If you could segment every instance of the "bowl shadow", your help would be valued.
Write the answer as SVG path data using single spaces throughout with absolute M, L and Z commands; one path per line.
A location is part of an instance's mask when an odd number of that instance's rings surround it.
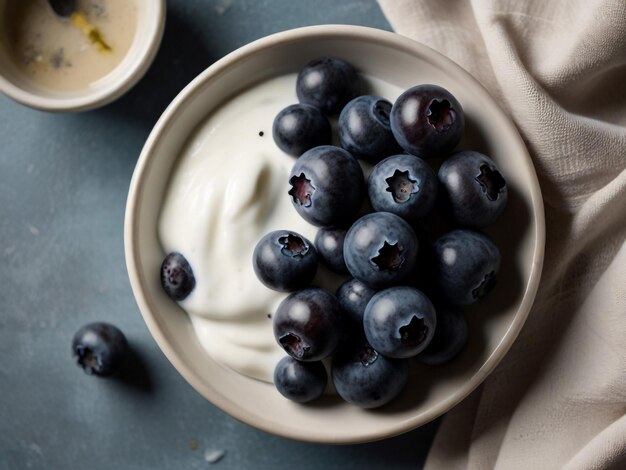
M 135 346 L 129 345 L 124 363 L 118 372 L 114 377 L 115 381 L 129 388 L 148 395 L 154 393 L 154 383 L 152 375 L 150 371 L 150 366 L 148 362 Z
M 435 420 L 416 429 L 400 435 L 380 441 L 362 444 L 343 446 L 336 448 L 337 454 L 348 459 L 357 468 L 422 468 L 428 451 L 432 443 L 436 431 L 440 424 L 440 420 Z
M 467 309 L 471 312 L 476 309 L 486 309 L 493 314 L 505 312 L 521 300 L 525 289 L 525 284 L 522 274 L 524 267 L 518 256 L 522 248 L 522 243 L 526 231 L 531 229 L 531 216 L 529 208 L 518 191 L 514 186 L 508 186 L 508 201 L 506 209 L 497 224 L 486 229 L 485 233 L 489 234 L 499 248 L 501 256 L 501 264 L 496 280 L 496 285 L 484 302 L 478 302 Z

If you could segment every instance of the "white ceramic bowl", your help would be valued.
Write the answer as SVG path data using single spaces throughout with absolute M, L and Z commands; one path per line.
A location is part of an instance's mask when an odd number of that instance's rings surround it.
M 125 93 L 141 79 L 151 64 L 159 48 L 164 28 L 166 12 L 164 0 L 135 0 L 137 7 L 137 29 L 129 50 L 118 66 L 107 75 L 93 83 L 89 87 L 69 92 L 54 91 L 39 87 L 24 77 L 0 41 L 0 91 L 21 104 L 40 110 L 58 112 L 75 112 L 89 110 L 103 106 L 115 100 Z M 2 31 L 5 6 L 9 0 L 0 0 L 0 34 Z
M 385 438 L 413 429 L 443 414 L 465 397 L 482 382 L 504 356 L 517 336 L 530 310 L 539 281 L 544 250 L 544 220 L 541 196 L 534 168 L 521 139 L 515 128 L 481 85 L 453 62 L 424 46 L 398 35 L 369 28 L 349 26 L 319 26 L 293 30 L 273 35 L 244 46 L 220 60 L 197 77 L 175 98 L 156 124 L 143 149 L 131 182 L 125 221 L 125 246 L 128 271 L 138 305 L 153 336 L 173 365 L 199 393 L 230 415 L 254 427 L 289 438 L 323 443 L 355 443 Z M 502 250 L 503 260 L 498 286 L 479 306 L 469 309 L 470 339 L 468 346 L 456 361 L 444 367 L 419 367 L 399 399 L 378 410 L 363 410 L 342 402 L 336 397 L 328 396 L 313 404 L 304 406 L 287 401 L 269 384 L 247 378 L 214 362 L 200 345 L 187 315 L 163 293 L 159 279 L 160 267 L 164 254 L 157 236 L 157 222 L 164 193 L 174 163 L 195 128 L 224 101 L 255 83 L 277 75 L 296 71 L 310 60 L 325 55 L 332 55 L 346 59 L 362 72 L 405 88 L 424 82 L 436 83 L 448 88 L 464 106 L 468 124 L 462 147 L 480 150 L 492 156 L 507 179 L 509 190 L 509 205 L 499 223 L 488 231 Z

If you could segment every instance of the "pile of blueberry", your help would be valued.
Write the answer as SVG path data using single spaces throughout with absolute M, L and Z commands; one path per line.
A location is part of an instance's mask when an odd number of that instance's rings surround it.
M 328 377 L 322 360 L 331 361 L 331 377 L 338 394 L 348 402 L 368 409 L 386 404 L 400 393 L 408 380 L 409 357 L 430 365 L 450 361 L 467 343 L 467 324 L 458 307 L 480 300 L 493 288 L 500 265 L 500 251 L 488 236 L 476 230 L 494 223 L 507 205 L 506 183 L 492 159 L 478 152 L 464 151 L 451 154 L 464 133 L 464 114 L 460 102 L 445 89 L 435 85 L 417 85 L 404 92 L 393 104 L 379 96 L 360 96 L 361 81 L 355 69 L 343 60 L 326 57 L 309 62 L 298 74 L 296 88 L 299 104 L 288 106 L 277 115 L 273 124 L 273 138 L 280 149 L 297 157 L 289 178 L 288 196 L 299 215 L 320 229 L 313 243 L 298 233 L 282 230 L 269 233 L 258 242 L 253 255 L 253 267 L 260 281 L 273 290 L 291 292 L 272 317 L 275 338 L 288 355 L 276 365 L 274 380 L 277 389 L 289 399 L 303 403 L 318 398 L 326 388 Z M 312 285 L 320 261 L 335 272 L 352 276 L 334 294 Z M 433 211 L 446 218 L 450 229 L 430 244 L 418 228 Z M 337 115 L 340 147 L 331 145 L 331 126 L 327 116 Z M 375 165 L 366 181 L 359 159 Z M 426 160 L 442 163 L 437 172 Z

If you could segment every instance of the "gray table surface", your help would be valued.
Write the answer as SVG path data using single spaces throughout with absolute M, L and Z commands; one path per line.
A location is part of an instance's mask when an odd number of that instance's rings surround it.
M 126 273 L 123 249 L 123 220 L 128 186 L 139 152 L 154 123 L 173 97 L 195 76 L 214 61 L 238 47 L 268 34 L 305 25 L 332 23 L 356 24 L 391 29 L 374 0 L 203 0 L 169 0 L 166 31 L 159 54 L 145 78 L 123 98 L 105 108 L 81 114 L 56 115 L 28 109 L 0 95 L 0 365 L 0 468 L 84 469 L 289 468 L 421 468 L 436 426 L 431 424 L 401 436 L 376 443 L 345 446 L 321 446 L 285 440 L 251 428 L 227 416 L 196 393 L 169 364 L 150 335 L 135 304 Z M 70 342 L 75 331 L 86 322 L 105 319 L 121 327 L 135 350 L 134 370 L 117 379 L 104 380 L 84 375 L 70 359 Z M 212 466 L 205 461 L 205 450 L 224 450 L 224 457 Z

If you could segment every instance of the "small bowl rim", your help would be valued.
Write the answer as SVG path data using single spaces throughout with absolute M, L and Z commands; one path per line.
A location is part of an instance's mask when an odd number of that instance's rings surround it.
M 143 43 L 138 54 L 140 59 L 127 66 L 124 74 L 116 81 L 106 86 L 80 96 L 56 97 L 44 96 L 21 88 L 0 74 L 0 91 L 13 100 L 21 104 L 38 110 L 52 112 L 80 112 L 95 109 L 110 103 L 120 97 L 132 88 L 145 74 L 152 63 L 159 49 L 164 31 L 166 15 L 166 0 L 155 0 L 150 17 L 150 28 L 146 33 L 147 40 Z M 143 21 L 139 17 L 137 21 Z
M 447 412 L 465 398 L 481 384 L 500 362 L 515 341 L 529 314 L 538 289 L 543 264 L 545 245 L 545 222 L 543 201 L 537 176 L 531 159 L 518 131 L 509 118 L 482 85 L 458 64 L 427 46 L 411 39 L 394 33 L 369 27 L 349 25 L 316 25 L 286 30 L 258 39 L 235 50 L 213 64 L 197 76 L 175 97 L 154 126 L 143 147 L 130 183 L 125 216 L 125 229 L 124 238 L 127 269 L 135 299 L 151 334 L 172 365 L 199 394 L 235 419 L 260 430 L 286 438 L 305 442 L 329 444 L 355 444 L 385 439 L 410 431 L 435 419 Z M 519 307 L 510 325 L 491 354 L 465 384 L 436 405 L 407 419 L 401 420 L 391 431 L 387 428 L 351 437 L 327 435 L 323 433 L 288 433 L 272 425 L 263 419 L 243 412 L 233 403 L 213 393 L 176 352 L 164 336 L 158 317 L 151 311 L 157 304 L 146 295 L 146 290 L 142 287 L 148 283 L 139 268 L 140 262 L 137 247 L 139 243 L 138 213 L 145 181 L 143 177 L 151 163 L 150 156 L 177 115 L 181 106 L 195 95 L 205 82 L 213 79 L 238 62 L 278 43 L 298 42 L 331 38 L 356 39 L 372 42 L 414 54 L 417 47 L 426 59 L 470 82 L 486 99 L 484 103 L 518 138 L 526 157 L 523 164 L 530 172 L 530 194 L 532 203 L 535 241 L 529 278 Z

